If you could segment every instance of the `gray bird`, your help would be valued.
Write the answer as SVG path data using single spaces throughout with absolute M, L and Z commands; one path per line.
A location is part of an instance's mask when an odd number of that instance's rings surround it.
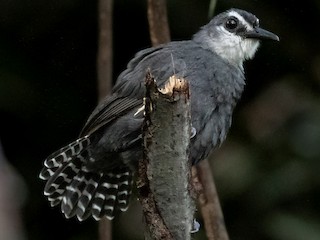
M 231 124 L 233 110 L 243 91 L 245 84 L 243 62 L 253 57 L 259 46 L 259 39 L 267 39 L 279 41 L 278 36 L 259 27 L 259 19 L 251 13 L 237 9 L 231 9 L 216 16 L 196 33 L 191 40 L 171 42 L 160 46 L 146 49 L 138 52 L 118 78 L 111 94 L 100 103 L 90 116 L 81 132 L 80 137 L 75 141 L 52 154 L 45 160 L 43 169 L 40 174 L 40 178 L 46 180 L 44 192 L 52 206 L 61 205 L 61 210 L 67 218 L 75 216 L 81 221 L 91 216 L 97 220 L 105 216 L 111 220 L 118 211 L 127 211 L 134 173 L 137 167 L 138 160 L 142 157 L 142 150 L 141 127 L 144 119 L 143 114 L 143 100 L 145 93 L 144 81 L 148 68 L 156 79 L 158 86 L 163 86 L 168 78 L 174 74 L 189 81 L 191 96 L 191 106 L 192 126 L 195 133 L 191 140 L 190 161 L 195 164 L 207 157 L 210 151 L 218 147 L 225 139 Z

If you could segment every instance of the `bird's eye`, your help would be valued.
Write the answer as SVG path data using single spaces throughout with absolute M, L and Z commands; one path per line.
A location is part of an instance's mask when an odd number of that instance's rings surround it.
M 230 17 L 227 21 L 225 25 L 227 29 L 233 30 L 234 29 L 238 26 L 238 19 L 237 19 L 233 17 L 231 19 Z

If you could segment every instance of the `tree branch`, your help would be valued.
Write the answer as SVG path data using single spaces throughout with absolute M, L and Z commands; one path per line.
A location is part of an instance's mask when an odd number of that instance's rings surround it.
M 113 43 L 112 38 L 112 14 L 113 0 L 99 0 L 98 11 L 99 17 L 98 21 L 99 27 L 98 46 L 97 63 L 98 92 L 99 100 L 103 99 L 111 90 L 112 86 L 112 66 L 113 68 L 112 60 L 113 54 L 112 47 Z
M 167 15 L 166 0 L 148 0 L 148 15 L 149 29 L 151 41 L 153 46 L 156 46 L 170 41 L 170 34 L 168 20 Z
M 112 39 L 112 18 L 113 0 L 99 0 L 98 7 L 98 17 L 99 31 L 98 42 L 97 65 L 98 93 L 99 100 L 101 100 L 110 92 L 112 87 L 112 66 L 113 68 L 112 59 L 113 54 L 112 47 L 113 42 Z M 99 223 L 99 240 L 112 240 L 112 224 L 110 220 L 103 218 Z
M 198 194 L 198 200 L 200 207 L 201 213 L 204 220 L 205 227 L 208 240 L 229 240 L 228 234 L 225 226 L 223 214 L 221 208 L 217 191 L 215 185 L 213 176 L 210 165 L 207 159 L 205 159 L 195 166 L 192 170 L 193 180 L 193 184 Z
M 139 165 L 139 174 L 138 187 L 140 194 L 140 201 L 142 205 L 146 224 L 146 232 L 145 236 L 147 240 L 170 239 L 182 239 L 186 240 L 190 239 L 191 230 L 193 219 L 194 206 L 189 192 L 190 188 L 189 184 L 191 179 L 189 156 L 189 151 L 191 128 L 189 89 L 188 82 L 182 79 L 179 79 L 174 76 L 170 78 L 164 89 L 158 90 L 153 79 L 149 72 L 146 78 L 145 120 L 143 130 L 143 135 L 144 147 L 143 152 L 144 156 Z

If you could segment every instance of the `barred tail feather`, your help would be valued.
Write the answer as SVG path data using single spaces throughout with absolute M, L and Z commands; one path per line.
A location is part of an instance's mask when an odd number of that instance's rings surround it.
M 91 208 L 92 202 L 94 199 L 95 193 L 98 187 L 98 184 L 100 181 L 101 174 L 93 174 L 91 178 L 83 192 L 77 204 L 76 215 L 79 221 L 82 221 L 86 219 L 91 216 Z M 107 196 L 103 196 L 104 198 Z M 103 204 L 103 203 L 104 202 L 100 203 Z
M 126 169 L 118 169 L 116 173 L 110 173 L 97 175 L 92 175 L 81 195 L 78 200 L 73 202 L 72 207 L 76 212 L 77 217 L 81 222 L 91 216 L 95 219 L 98 220 L 105 216 L 109 219 L 113 219 L 115 214 L 118 210 L 122 211 L 126 211 L 129 203 L 129 199 L 131 195 L 132 176 L 130 170 L 125 168 Z M 88 173 L 88 177 L 90 176 Z M 100 179 L 93 179 L 98 178 Z
M 81 195 L 87 183 L 86 176 L 81 170 L 80 173 L 75 176 L 71 183 L 67 186 L 66 191 L 63 197 L 61 205 L 61 210 L 64 214 L 66 218 L 70 218 L 74 216 L 75 216 L 77 203 L 79 198 Z
M 119 187 L 117 195 L 117 205 L 121 211 L 126 211 L 128 208 L 129 199 L 127 198 L 129 197 L 131 193 L 132 177 L 129 171 L 120 176 L 119 181 Z
M 40 174 L 40 178 L 47 181 L 44 192 L 51 204 L 51 206 L 55 206 L 61 203 L 61 210 L 67 219 L 76 216 L 81 221 L 86 219 L 91 216 L 95 219 L 98 220 L 105 216 L 109 219 L 113 219 L 114 215 L 118 210 L 123 211 L 127 210 L 131 193 L 132 177 L 131 171 L 127 168 L 118 168 L 111 171 L 113 172 L 103 173 L 91 172 L 85 167 L 85 163 L 88 162 L 89 154 L 86 148 L 90 145 L 90 140 L 88 136 L 81 138 L 65 147 L 52 154 L 45 160 L 44 167 Z
M 66 146 L 62 148 L 48 156 L 46 160 L 44 162 L 45 167 L 49 168 L 47 169 L 57 168 L 70 159 L 71 157 L 79 155 L 83 150 L 87 148 L 90 143 L 90 140 L 88 136 L 87 136 L 80 138 Z
M 45 186 L 44 190 L 44 194 L 49 197 L 55 197 L 52 195 L 57 194 L 58 189 L 59 190 L 64 190 L 68 184 L 72 181 L 73 177 L 78 173 L 82 163 L 81 158 L 77 157 L 71 160 L 74 160 L 69 162 L 68 162 L 63 165 L 55 171 L 53 175 L 49 178 Z M 65 192 L 61 192 L 61 194 Z

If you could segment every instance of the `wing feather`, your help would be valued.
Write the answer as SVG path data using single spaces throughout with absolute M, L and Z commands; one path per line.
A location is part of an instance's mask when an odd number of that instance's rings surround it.
M 159 87 L 163 86 L 170 76 L 175 74 L 184 77 L 186 68 L 186 65 L 181 55 L 182 53 L 175 48 L 175 42 L 169 44 L 143 50 L 137 53 L 135 57 L 128 63 L 127 69 L 120 74 L 112 91 L 112 95 L 105 98 L 92 113 L 84 127 L 81 133 L 82 136 L 91 134 L 102 127 L 133 110 L 141 107 L 143 103 L 143 98 L 145 94 L 144 81 L 147 72 L 149 69 L 155 78 Z

